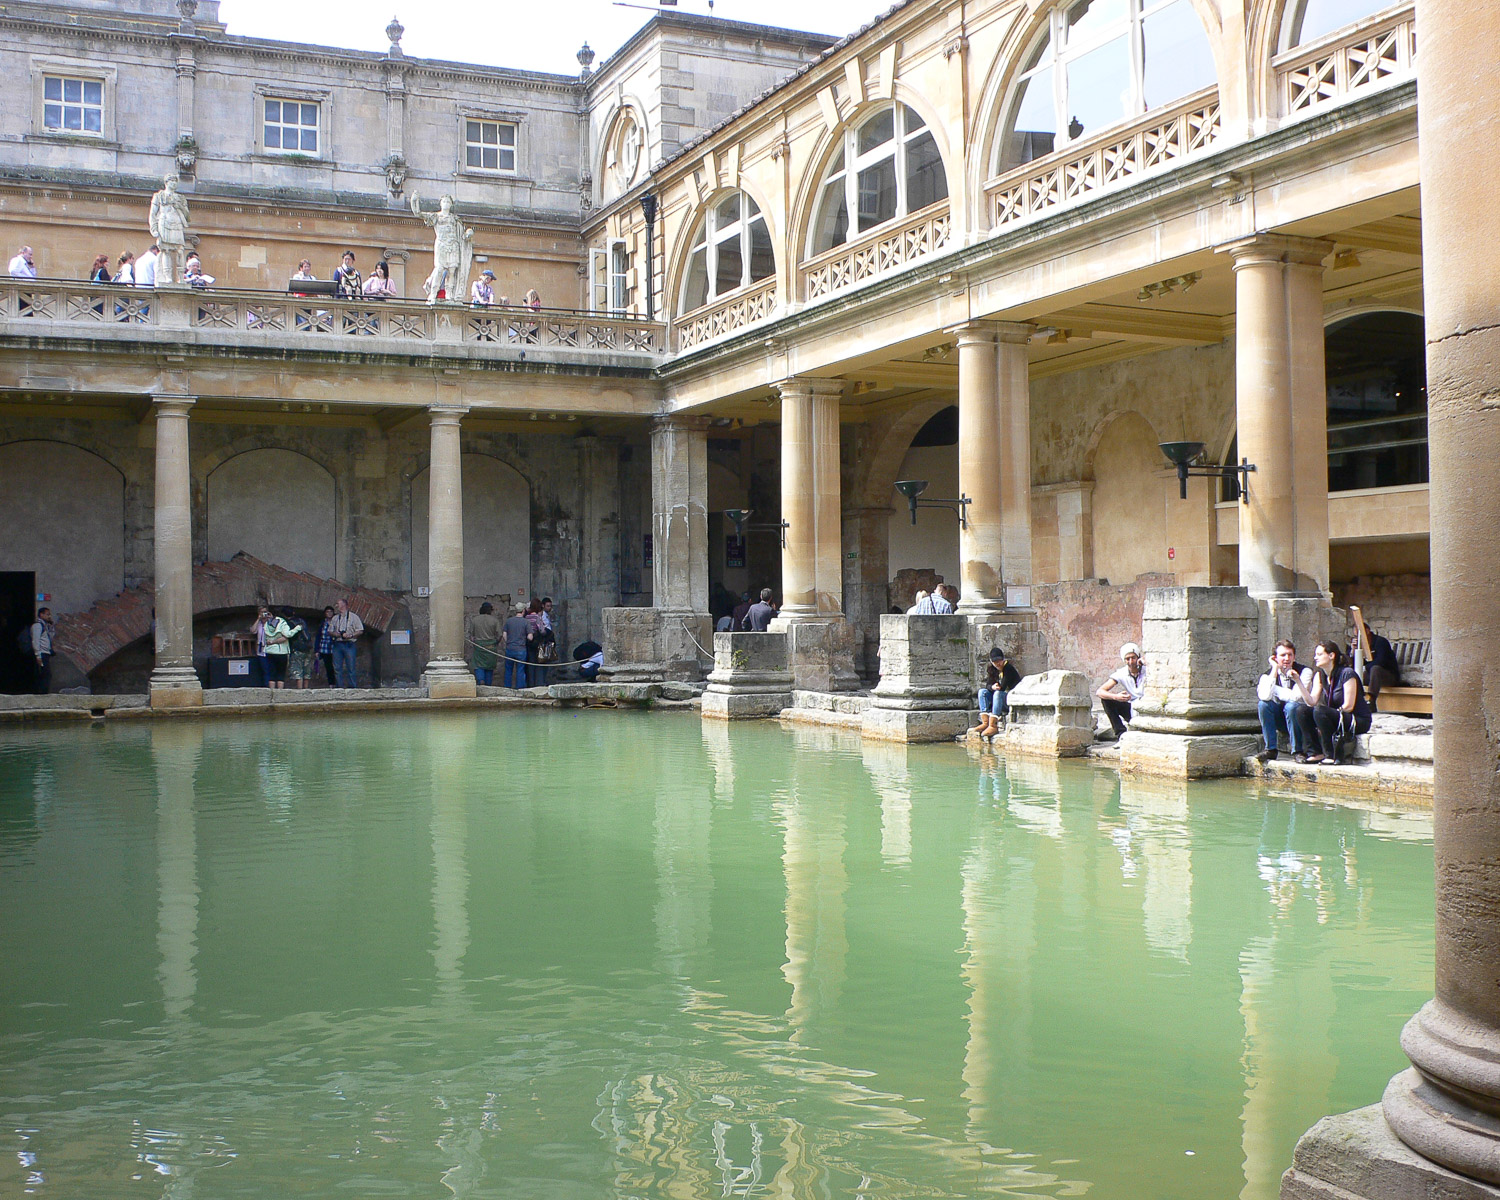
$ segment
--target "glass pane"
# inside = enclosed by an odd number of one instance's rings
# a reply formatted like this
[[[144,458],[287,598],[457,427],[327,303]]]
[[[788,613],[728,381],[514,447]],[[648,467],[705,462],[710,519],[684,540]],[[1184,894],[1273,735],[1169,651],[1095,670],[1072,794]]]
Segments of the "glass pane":
[[[499,145],[514,147],[516,140],[516,127],[511,125],[503,124],[497,127],[497,133]]]
[[[1127,38],[1120,37],[1067,64],[1067,102],[1069,118],[1068,135],[1073,139],[1094,133],[1133,115],[1131,75]]]
[[[736,236],[717,245],[714,295],[724,294],[741,286],[743,282],[744,262],[740,236]]]
[[[1158,107],[1216,82],[1216,72],[1209,43],[1201,23],[1188,0],[1178,0],[1143,20],[1144,61],[1144,101],[1147,109]]]
[[[1068,12],[1066,39],[1069,45],[1079,45],[1109,31],[1110,26],[1124,22],[1128,16],[1128,0],[1082,0]]]
[[[84,130],[91,132],[102,132],[102,110],[96,107],[84,108]]]
[[[740,212],[740,201],[739,194],[735,193],[727,197],[716,206],[716,220],[718,227],[722,228],[739,220]]]
[[[1425,337],[1423,318],[1412,314],[1381,312],[1361,315],[1328,329],[1325,338],[1328,410],[1329,489],[1335,491],[1417,484],[1428,481]]]
[[[491,123],[486,123],[482,126],[483,134],[483,141],[487,144],[498,146],[500,140],[499,135],[499,126]]]
[[[1052,153],[1055,147],[1058,129],[1053,88],[1054,69],[1049,67],[1033,76],[1023,84],[1018,96],[1006,141],[1001,169],[1015,166]]]
[[[512,149],[500,149],[499,155],[498,165],[500,169],[507,170],[515,170],[515,151]]]
[[[317,152],[317,133],[316,129],[304,129],[301,134],[301,142],[300,147],[303,152]]]
[[[102,104],[102,83],[98,81],[84,81],[84,98],[86,103],[97,105]]]
[[[708,301],[708,285],[705,252],[700,250],[693,253],[690,260],[683,302],[684,310],[689,311],[700,307]]]
[[[479,122],[467,121],[466,126],[465,141],[471,143],[476,143],[481,141],[481,128]]]
[[[893,218],[897,210],[897,185],[894,159],[887,159],[861,171],[858,177],[858,230],[862,232]]]
[[[1287,45],[1292,46],[1318,39],[1335,30],[1378,12],[1389,6],[1390,0],[1307,0],[1293,25]]]
[[[66,102],[75,103],[81,102],[82,96],[82,81],[77,79],[65,79],[63,98]]]
[[[264,130],[265,136],[265,146],[269,149],[281,149],[281,130],[279,125],[267,125]]]
[[[281,117],[281,107],[279,101],[271,100],[265,101],[265,118],[268,123],[280,123]]]
[[[842,146],[836,153],[828,168],[828,177],[832,177],[835,173],[841,173],[844,169],[844,155]]]
[[[467,165],[471,168],[479,168],[482,166],[481,155],[481,148],[476,145],[469,145],[467,149]]]
[[[947,197],[946,176],[937,146],[931,133],[925,132],[908,144],[906,156],[907,172],[907,212],[914,212]]]
[[[760,210],[756,202],[749,195],[743,195],[743,199],[746,209],[746,217],[753,217],[759,214]]]
[[[862,155],[893,139],[894,135],[894,109],[887,109],[867,121],[859,130],[857,136],[857,154]]]
[[[81,113],[81,109],[73,106],[66,106],[64,109],[64,128],[70,130],[78,130],[82,128]]]
[[[909,134],[914,131],[925,127],[925,120],[913,109],[903,106],[905,131]]]
[[[314,104],[301,104],[301,124],[310,127],[316,127],[318,123],[318,107]]]
[[[44,81],[44,99],[61,101],[62,97],[62,79],[58,77],[46,77]]]
[[[485,169],[496,170],[499,166],[499,152],[497,147],[486,146],[482,148],[483,160],[483,165]]]
[[[49,104],[44,106],[44,124],[46,128],[56,129],[61,127],[62,117],[61,105]]]
[[[767,278],[774,274],[775,264],[771,240],[764,219],[753,221],[750,226],[750,262],[749,277],[752,282]]]
[[[844,243],[847,239],[849,222],[844,180],[840,178],[826,185],[820,207],[813,245],[813,253],[817,254]]]

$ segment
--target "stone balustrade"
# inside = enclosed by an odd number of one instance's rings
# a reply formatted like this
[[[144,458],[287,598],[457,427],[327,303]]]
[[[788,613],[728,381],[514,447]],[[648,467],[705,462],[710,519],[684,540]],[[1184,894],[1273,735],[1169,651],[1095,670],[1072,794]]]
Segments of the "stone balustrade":
[[[1284,117],[1296,117],[1335,105],[1359,95],[1416,77],[1416,33],[1414,8],[1407,7],[1374,24],[1306,46],[1300,46],[1272,60],[1277,91]]]
[[[908,266],[948,248],[950,243],[951,221],[947,200],[924,209],[892,227],[886,227],[829,251],[805,264],[802,271],[804,297],[809,303],[824,299],[836,293]]]
[[[730,294],[679,318],[675,325],[677,351],[683,352],[751,326],[772,316],[777,310],[777,284],[774,277]]]

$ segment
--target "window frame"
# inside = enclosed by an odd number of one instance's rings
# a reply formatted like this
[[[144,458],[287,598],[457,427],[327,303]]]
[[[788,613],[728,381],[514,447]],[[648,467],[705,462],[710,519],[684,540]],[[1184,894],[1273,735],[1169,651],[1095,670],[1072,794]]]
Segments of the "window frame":
[[[688,250],[678,297],[678,312],[683,315],[698,311],[742,290],[775,278],[779,269],[774,241],[764,207],[743,188],[723,189],[706,203]],[[740,281],[735,287],[716,291],[718,247],[737,233],[742,261]],[[758,222],[764,229],[771,252],[772,264],[770,272],[758,278],[752,278],[752,228]],[[707,276],[707,295],[701,304],[687,308],[687,297],[694,270],[694,259],[701,250],[704,255],[704,266]],[[740,215],[720,228],[718,222],[719,209],[731,195],[740,198]]]
[[[264,159],[282,163],[311,163],[326,164],[335,158],[331,139],[333,92],[325,89],[309,89],[272,83],[260,83],[254,87],[254,154]],[[266,119],[266,102],[316,104],[318,117],[318,148],[316,152],[268,146],[265,139]],[[298,128],[307,128],[299,123]]]
[[[528,152],[528,132],[526,114],[518,111],[496,109],[465,104],[459,106],[457,117],[457,138],[456,175],[484,180],[523,180],[527,178]],[[468,165],[468,125],[471,121],[512,127],[514,134],[512,168],[494,168],[476,167]]]
[[[116,130],[116,98],[117,68],[111,64],[50,55],[38,55],[30,59],[33,96],[31,138],[109,146],[117,145]],[[46,100],[45,95],[46,80],[48,76],[101,83],[101,127],[99,131],[47,128],[45,121]]]
[[[902,100],[892,100],[864,111],[857,119],[846,123],[816,188],[812,218],[807,231],[806,258],[816,258],[862,239],[883,227],[906,219],[918,212],[951,200],[946,162],[932,125],[923,114]],[[910,208],[907,158],[910,145],[924,135],[931,137],[943,170],[945,196],[917,209]],[[888,159],[892,162],[896,185],[896,206],[893,215],[866,228],[859,228],[859,177],[861,173],[879,165]],[[843,176],[844,197],[849,223],[844,240],[827,247],[818,247],[817,242],[829,188]],[[859,134],[871,123],[887,112],[893,113],[891,138],[862,153],[858,149]],[[921,124],[908,129],[906,113],[914,114]]]
[[[1374,0],[1375,6],[1372,10],[1342,25],[1333,27],[1312,37],[1302,36],[1301,26],[1305,22],[1307,8],[1315,0],[1288,0],[1283,12],[1276,42],[1276,54],[1288,53],[1306,46],[1311,46],[1335,39],[1344,32],[1399,11],[1404,6],[1397,0]]]
[[[608,311],[618,314],[627,314],[631,309],[633,266],[629,245],[624,239],[612,239],[609,244],[607,265],[608,277]]]
[[[462,142],[463,168],[466,173],[511,176],[517,174],[520,149],[520,127],[518,122],[489,116],[467,115],[462,120]],[[496,131],[496,142],[492,144],[496,152],[497,166],[475,165],[469,161],[470,148],[478,148],[481,154],[492,145],[483,141],[484,126],[493,126]],[[470,138],[470,125],[479,125],[480,140],[476,142]],[[500,139],[500,132],[506,129],[510,130],[511,140],[508,145]],[[508,150],[511,157],[511,166],[503,166],[503,155]]]

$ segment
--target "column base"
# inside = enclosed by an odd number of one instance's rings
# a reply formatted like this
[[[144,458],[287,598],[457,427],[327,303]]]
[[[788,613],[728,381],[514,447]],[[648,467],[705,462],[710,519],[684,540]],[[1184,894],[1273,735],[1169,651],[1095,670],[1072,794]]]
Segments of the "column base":
[[[1273,655],[1275,642],[1284,639],[1292,641],[1297,648],[1299,660],[1310,666],[1315,643],[1332,638],[1342,645],[1345,641],[1346,619],[1342,611],[1332,608],[1330,595],[1321,594],[1270,593],[1252,594],[1260,609],[1260,648],[1263,661]]]
[[[635,607],[615,607],[602,610],[604,657],[601,679],[608,682],[699,682],[706,676],[701,656],[714,638],[710,614],[688,610]]]
[[[701,715],[705,719],[732,720],[774,717],[793,704],[792,677],[787,664],[787,639],[782,633],[724,633],[714,634],[715,664],[702,699]]]
[[[1378,1104],[1322,1119],[1298,1141],[1292,1166],[1282,1177],[1280,1200],[1429,1200],[1439,1196],[1447,1200],[1500,1200],[1500,1188],[1454,1173],[1416,1153],[1396,1137]]]
[[[860,681],[853,665],[853,632],[842,614],[827,614],[814,618],[784,611],[771,624],[768,631],[787,635],[788,661],[795,690],[823,692],[850,692],[859,690]]]
[[[472,698],[477,695],[476,679],[467,663],[462,660],[451,660],[441,659],[428,662],[419,684],[426,688],[429,699]]]
[[[203,688],[194,670],[189,667],[158,667],[152,671],[149,682],[149,703],[152,708],[177,708],[200,707],[204,702]]]
[[[1237,776],[1243,774],[1245,758],[1256,753],[1261,744],[1259,735],[1247,733],[1213,734],[1188,734],[1153,732],[1130,728],[1120,739],[1120,769],[1123,774],[1151,775],[1181,779],[1202,779]]]
[[[940,709],[899,709],[879,708],[872,706],[863,713],[861,724],[862,737],[872,740],[905,743],[951,742],[970,727],[975,714],[968,707]]]

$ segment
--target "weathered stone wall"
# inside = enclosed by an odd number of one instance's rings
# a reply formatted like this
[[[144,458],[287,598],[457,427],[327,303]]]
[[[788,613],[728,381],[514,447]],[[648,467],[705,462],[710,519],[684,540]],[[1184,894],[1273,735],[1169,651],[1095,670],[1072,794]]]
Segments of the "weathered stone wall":
[[[1034,587],[1033,599],[1038,612],[1040,627],[1048,645],[1048,662],[1054,669],[1080,672],[1091,681],[1091,692],[1121,665],[1119,647],[1126,642],[1140,642],[1146,594],[1149,588],[1174,585],[1175,579],[1168,574],[1143,575],[1128,585],[1104,585],[1092,580],[1065,582]]]
[[[1384,576],[1360,576],[1348,582],[1333,585],[1333,601],[1336,607],[1360,606],[1366,623],[1392,641],[1431,639],[1432,635],[1431,579],[1430,575],[1400,574]]]

